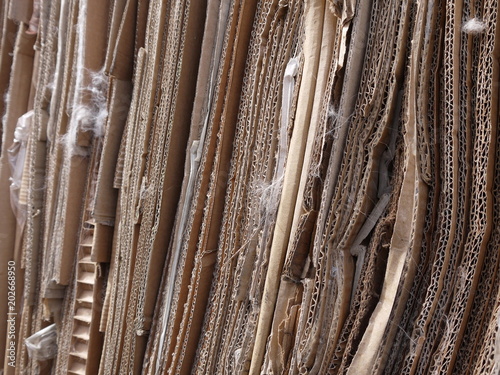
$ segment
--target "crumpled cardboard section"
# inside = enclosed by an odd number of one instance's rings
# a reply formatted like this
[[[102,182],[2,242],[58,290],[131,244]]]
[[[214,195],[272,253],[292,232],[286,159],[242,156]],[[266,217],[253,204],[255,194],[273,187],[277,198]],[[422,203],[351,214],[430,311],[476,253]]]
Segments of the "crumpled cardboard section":
[[[282,371],[284,357],[290,358],[290,352],[283,352],[279,340],[282,325],[294,327],[294,319],[287,317],[287,310],[290,309],[292,316],[296,316],[298,307],[291,302],[302,292],[298,283],[307,271],[307,266],[311,237],[317,215],[318,203],[317,191],[313,185],[319,177],[323,154],[323,142],[327,141],[328,124],[332,125],[326,115],[329,107],[330,95],[325,95],[325,87],[331,87],[333,81],[330,68],[331,61],[337,61],[332,56],[338,42],[336,38],[339,27],[338,22],[329,10],[324,10],[323,30],[318,30],[320,36],[307,34],[312,31],[306,28],[304,44],[316,39],[321,40],[320,53],[318,59],[318,78],[314,92],[314,103],[311,109],[311,116],[306,145],[304,152],[304,158],[293,216],[288,244],[288,250],[284,262],[283,271],[286,276],[281,278],[273,321],[272,335],[269,344],[270,355],[266,357],[264,368],[272,367],[273,373]],[[336,71],[337,63],[333,62],[333,75]],[[298,117],[299,106],[297,108],[296,121],[300,121]],[[298,100],[301,104],[300,91]],[[302,72],[306,77],[309,73]],[[291,349],[289,342],[287,350]],[[286,308],[281,304],[287,304]],[[293,334],[292,330],[289,334]]]
[[[262,365],[267,338],[271,327],[273,314],[279,289],[280,273],[283,265],[290,234],[290,229],[293,219],[302,168],[309,155],[305,153],[312,146],[308,146],[314,137],[315,132],[310,130],[314,96],[310,93],[315,91],[316,84],[324,84],[327,69],[322,65],[323,70],[319,72],[321,53],[323,28],[319,25],[332,22],[328,17],[325,21],[325,5],[320,2],[306,2],[304,14],[304,58],[302,73],[304,77],[313,76],[319,77],[316,81],[310,80],[302,80],[297,99],[298,103],[295,114],[293,127],[283,180],[283,184],[269,256],[269,263],[262,298],[265,302],[259,313],[255,346],[251,360],[250,374],[258,373]],[[308,132],[313,133],[309,138]]]

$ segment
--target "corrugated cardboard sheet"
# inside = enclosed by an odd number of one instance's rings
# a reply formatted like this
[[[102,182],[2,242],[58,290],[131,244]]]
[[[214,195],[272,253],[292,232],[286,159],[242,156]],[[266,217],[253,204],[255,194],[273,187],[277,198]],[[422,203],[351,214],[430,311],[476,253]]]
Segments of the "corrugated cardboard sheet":
[[[500,34],[498,0],[383,1],[329,0],[4,0],[0,2],[0,110],[2,115],[0,169],[0,351],[2,374],[172,374],[500,374],[500,148],[498,127]],[[58,336],[29,354],[24,340],[37,338],[54,322]]]

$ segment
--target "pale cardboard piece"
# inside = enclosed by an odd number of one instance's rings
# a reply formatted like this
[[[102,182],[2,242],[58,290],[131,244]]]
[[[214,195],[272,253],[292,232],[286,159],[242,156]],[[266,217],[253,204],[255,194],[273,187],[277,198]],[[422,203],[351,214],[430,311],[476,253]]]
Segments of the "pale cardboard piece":
[[[19,23],[23,23],[26,25],[28,25],[33,13],[33,0],[10,0],[12,1],[5,1],[10,4],[9,9],[8,17],[12,20]]]
[[[55,235],[57,199],[59,181],[61,177],[63,154],[63,145],[60,140],[66,132],[68,117],[66,110],[69,100],[69,78],[72,72],[75,43],[75,26],[77,22],[77,8],[74,1],[62,3],[59,20],[57,54],[54,77],[54,87],[53,96],[59,99],[51,101],[49,111],[50,115],[47,127],[48,154],[47,161],[46,176],[52,176],[46,179],[45,191],[44,218],[42,253],[44,257],[42,267],[42,278],[41,292],[42,297],[55,298],[50,294],[60,295],[62,288],[55,285],[53,278],[55,271],[55,261],[56,253],[52,245]],[[44,317],[48,319],[51,312],[45,307]],[[45,304],[46,307],[53,304]]]
[[[98,176],[93,211],[93,216],[96,221],[108,225],[115,223],[116,207],[118,196],[118,190],[113,187],[114,176],[117,162],[119,149],[130,104],[132,88],[131,82],[112,79],[113,84],[110,85],[111,95],[109,110],[109,115],[105,132],[101,158],[99,166]],[[103,253],[104,259],[108,259]]]
[[[0,21],[0,25],[2,32],[0,42],[0,49],[1,53],[0,58],[0,95],[4,96],[7,92],[9,83],[12,61],[14,46],[16,38],[17,27],[15,23],[8,18],[8,8],[9,2],[5,1],[1,4],[0,13],[1,18]],[[4,100],[0,100],[0,113],[4,114],[6,109],[6,104]],[[0,130],[0,136],[1,136],[3,130]],[[0,151],[2,147],[0,146]]]
[[[85,185],[84,181],[88,178],[88,161],[85,157],[75,156],[63,163],[63,173],[59,190],[60,195],[58,201],[61,212],[62,220],[58,225],[58,230],[63,237],[63,241],[57,241],[61,258],[56,257],[55,280],[59,283],[65,285],[69,283],[74,262],[76,246],[82,214],[82,197],[84,197]],[[87,71],[97,72],[102,68],[108,40],[101,37],[107,35],[108,25],[108,1],[89,0],[85,7],[81,6],[79,12],[86,10],[87,14],[79,14],[79,22],[92,23],[92,27],[85,27],[85,35],[80,35],[77,58],[77,66],[80,62],[84,65],[75,67],[82,75],[82,80],[79,84],[85,87],[91,83]],[[79,101],[84,105],[90,105],[89,100],[84,94],[75,91],[74,106],[80,105]],[[75,90],[82,90],[82,87],[75,86]],[[84,145],[88,144],[87,140],[82,139]],[[82,138],[86,136],[82,133]]]
[[[293,266],[286,264],[291,258],[295,258],[297,253],[291,254],[296,251],[296,237],[304,236],[298,231],[304,231],[304,227],[297,228],[302,216],[306,216],[310,219],[317,216],[304,201],[312,199],[305,193],[311,172],[316,167],[311,164],[319,162],[313,156],[314,149],[324,146],[316,142],[318,138],[325,139],[326,127],[326,112],[330,98],[330,93],[325,95],[325,91],[331,91],[331,72],[332,58],[337,59],[333,54],[337,36],[336,32],[338,19],[334,16],[330,10],[325,10],[323,24],[318,24],[317,27],[322,27],[320,61],[318,67],[317,81],[314,93],[314,102],[311,115],[311,124],[309,130],[297,197],[287,250],[285,265],[283,269],[283,274],[280,284],[268,346],[268,352],[264,366],[264,371],[272,371],[276,373],[283,371],[291,348],[289,344],[283,343],[288,350],[281,347],[280,338],[283,339],[283,326],[289,326],[287,334],[293,334],[294,319],[288,315],[291,309],[292,317],[296,312],[298,306],[293,307],[293,302],[300,294],[300,284],[285,279],[291,275],[286,268]],[[301,266],[305,259],[291,261]]]
[[[394,319],[400,319],[401,309],[408,297],[407,292],[403,294],[397,293],[398,286],[402,281],[405,285],[403,289],[407,291],[412,283],[416,264],[415,259],[419,259],[421,235],[425,213],[427,188],[420,177],[416,157],[417,142],[416,137],[415,104],[416,83],[418,68],[418,54],[413,57],[414,64],[410,66],[411,76],[407,97],[409,101],[404,118],[405,131],[404,135],[405,145],[405,170],[391,243],[387,264],[387,267],[380,299],[370,319],[368,326],[350,366],[347,372],[354,374],[362,368],[375,372],[377,355],[384,331],[394,332],[389,320],[391,310],[399,308],[399,312]],[[418,47],[411,51],[415,54],[420,53],[419,45],[415,43]],[[403,12],[402,19],[408,21]],[[403,299],[401,304],[395,298]],[[395,64],[397,73],[398,60]],[[401,26],[404,28],[404,20]]]
[[[130,2],[129,0],[116,0],[111,3],[111,14],[108,33],[109,33],[109,40],[108,47],[106,50],[106,56],[105,60],[104,69],[107,74],[111,74],[111,69],[115,47],[118,39],[119,30],[124,18],[124,15],[128,6]]]
[[[109,34],[110,42],[108,46],[104,70],[109,74],[120,80],[128,81],[132,79],[134,62],[136,55],[135,40],[145,29],[145,24],[135,23],[138,16],[138,4],[141,1],[135,0],[119,0],[114,3]]]
[[[279,287],[279,283],[287,247],[299,185],[304,158],[314,98],[312,94],[315,89],[316,81],[310,80],[303,80],[300,87],[297,110],[295,115],[294,126],[287,158],[283,186],[269,258],[269,262],[263,294],[266,304],[262,306],[258,322],[255,347],[253,351],[250,374],[259,374],[264,358],[265,348],[272,322],[272,315],[274,310]],[[322,25],[324,20],[325,2],[310,2],[305,3],[305,22],[304,63],[303,76],[317,76],[321,47],[321,35],[324,29],[315,25]]]

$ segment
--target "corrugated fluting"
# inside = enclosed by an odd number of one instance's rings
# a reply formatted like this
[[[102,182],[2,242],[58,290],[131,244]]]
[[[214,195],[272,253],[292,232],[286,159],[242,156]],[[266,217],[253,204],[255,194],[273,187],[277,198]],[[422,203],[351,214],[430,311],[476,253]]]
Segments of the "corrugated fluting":
[[[0,111],[2,116],[0,170],[0,370],[2,375],[73,375],[282,374],[415,375],[419,374],[500,375],[500,83],[500,14],[497,0],[0,0]]]

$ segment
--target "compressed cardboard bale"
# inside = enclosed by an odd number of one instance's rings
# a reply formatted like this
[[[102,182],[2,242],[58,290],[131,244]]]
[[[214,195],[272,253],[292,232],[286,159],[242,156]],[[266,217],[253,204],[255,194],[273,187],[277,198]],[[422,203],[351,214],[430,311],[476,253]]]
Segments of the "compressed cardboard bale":
[[[18,264],[16,306],[23,306],[16,323],[17,368],[6,365],[9,351],[3,351],[4,373],[156,373],[377,374],[442,374],[497,373],[500,365],[499,335],[498,168],[498,3],[492,0],[386,1],[286,0],[176,1],[121,0],[19,1],[0,1],[0,90],[6,91],[1,161],[5,161],[17,118],[33,109],[30,135],[16,144],[27,154],[19,159],[14,211],[27,216],[17,224],[8,198],[0,215],[4,265],[12,257]],[[57,325],[59,349],[55,360],[41,361],[28,357],[23,340],[53,322]],[[8,194],[10,171],[0,165],[0,184]],[[8,341],[5,321],[0,348]]]

